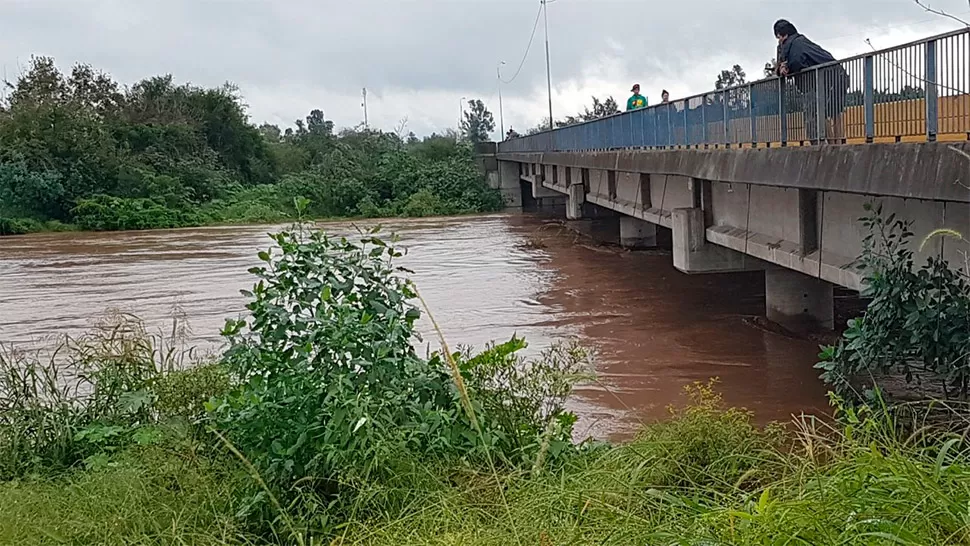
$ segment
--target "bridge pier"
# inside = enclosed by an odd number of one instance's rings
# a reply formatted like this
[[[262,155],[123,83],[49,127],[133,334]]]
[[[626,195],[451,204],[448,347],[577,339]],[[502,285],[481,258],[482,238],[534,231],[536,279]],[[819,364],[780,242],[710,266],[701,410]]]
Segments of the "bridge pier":
[[[567,220],[577,220],[583,218],[583,206],[585,203],[585,187],[581,184],[573,184],[568,187],[568,190],[566,216]]]
[[[773,267],[765,270],[766,308],[766,319],[793,330],[807,330],[821,328],[829,330],[834,329],[834,311],[833,284],[787,269]]]
[[[678,208],[671,211],[671,220],[673,243],[673,260],[675,268],[685,273],[709,273],[754,270],[764,269],[765,264],[760,260],[721,246],[709,243],[706,239],[705,212],[699,208]]]
[[[628,216],[621,216],[619,219],[619,236],[620,246],[624,248],[637,249],[655,248],[657,245],[657,225],[642,220]]]
[[[501,193],[506,209],[522,211],[523,206],[520,166],[518,162],[498,161],[498,167],[497,188]]]

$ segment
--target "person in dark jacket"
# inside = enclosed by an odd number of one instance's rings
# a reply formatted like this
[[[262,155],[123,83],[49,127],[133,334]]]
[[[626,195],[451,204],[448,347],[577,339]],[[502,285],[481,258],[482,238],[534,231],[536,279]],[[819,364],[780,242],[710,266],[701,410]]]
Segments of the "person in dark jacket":
[[[842,66],[837,64],[818,69],[817,73],[796,75],[801,72],[820,65],[826,65],[837,61],[832,54],[800,33],[792,23],[784,19],[779,19],[773,26],[774,33],[778,41],[776,72],[781,78],[793,75],[795,87],[801,92],[802,108],[805,118],[808,140],[821,140],[818,129],[816,93],[822,92],[826,122],[825,132],[830,142],[841,142],[843,138],[842,119],[849,82],[848,74]]]

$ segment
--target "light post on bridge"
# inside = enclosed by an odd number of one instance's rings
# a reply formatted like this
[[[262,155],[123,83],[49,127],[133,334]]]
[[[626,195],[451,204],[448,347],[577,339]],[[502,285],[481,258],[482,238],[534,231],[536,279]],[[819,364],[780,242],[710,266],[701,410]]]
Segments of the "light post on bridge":
[[[550,124],[549,128],[553,131],[554,127],[552,104],[551,83],[550,55],[549,50],[548,16],[547,15],[548,4],[556,0],[540,0],[542,5],[544,21],[545,47],[548,97],[549,118]]]
[[[462,96],[460,100],[459,107],[458,130],[459,139],[462,131],[462,125],[464,110],[464,103],[467,97]]]
[[[501,71],[501,66],[506,64],[506,62],[501,60],[496,69],[497,70],[498,88],[499,111],[500,115],[500,130],[499,141],[504,140],[505,133],[504,128],[504,118],[502,100],[502,90],[501,88],[502,84]]]

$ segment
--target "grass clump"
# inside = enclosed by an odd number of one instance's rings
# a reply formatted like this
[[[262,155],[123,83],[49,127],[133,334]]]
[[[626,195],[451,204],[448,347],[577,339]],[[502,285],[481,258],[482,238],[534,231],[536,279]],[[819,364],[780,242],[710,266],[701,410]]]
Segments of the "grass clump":
[[[970,532],[965,510],[970,498],[970,459],[959,437],[942,438],[927,431],[906,440],[898,437],[891,417],[853,413],[844,425],[828,426],[803,416],[786,433],[774,426],[765,431],[752,425],[746,412],[724,408],[706,385],[691,387],[692,405],[674,413],[668,422],[649,426],[630,444],[589,450],[571,459],[565,467],[539,475],[505,474],[499,484],[506,492],[506,505],[489,493],[491,482],[486,474],[455,487],[445,485],[427,493],[426,501],[404,518],[360,522],[347,543],[373,545],[408,544],[437,545],[473,544],[478,545],[536,544],[561,545],[696,544],[842,544],[865,545],[900,544],[943,545],[968,543]]]
[[[0,484],[0,544],[244,544],[250,542],[235,514],[240,503],[238,499],[245,474],[240,472],[234,460],[198,452],[184,440],[169,439],[165,444],[132,449],[113,457],[109,464],[97,469],[75,471],[57,475],[36,475]]]

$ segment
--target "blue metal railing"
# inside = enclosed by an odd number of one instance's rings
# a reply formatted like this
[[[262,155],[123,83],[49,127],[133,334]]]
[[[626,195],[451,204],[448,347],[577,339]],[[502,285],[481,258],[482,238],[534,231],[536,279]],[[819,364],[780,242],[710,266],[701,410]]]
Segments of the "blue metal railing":
[[[498,152],[519,152],[601,150],[632,148],[658,149],[684,147],[783,145],[826,142],[832,144],[911,140],[937,140],[942,134],[949,140],[970,139],[970,27],[824,65],[782,78],[771,78],[535,134],[498,143]]]

